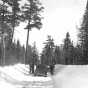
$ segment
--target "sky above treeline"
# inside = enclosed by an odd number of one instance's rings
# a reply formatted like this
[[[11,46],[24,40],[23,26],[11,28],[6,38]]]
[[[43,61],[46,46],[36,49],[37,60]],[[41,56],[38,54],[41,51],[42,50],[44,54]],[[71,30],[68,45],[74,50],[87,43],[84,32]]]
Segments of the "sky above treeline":
[[[40,0],[45,9],[44,8],[44,12],[43,17],[44,17],[43,22],[43,26],[41,30],[40,31],[36,29],[33,29],[30,33],[29,44],[33,45],[34,40],[35,41],[38,49],[40,53],[44,44],[42,43],[47,39],[47,35],[51,35],[53,37],[55,44],[62,44],[66,34],[66,32],[69,32],[71,36],[71,39],[75,42],[73,43],[77,43],[77,38],[78,40],[77,35],[78,33],[77,26],[80,27],[82,20],[82,19],[85,9],[87,1],[88,0]],[[23,30],[25,24],[21,24],[21,26],[16,29],[15,34],[15,39],[19,39],[21,43],[21,44],[25,44],[26,40],[26,32],[27,31]]]

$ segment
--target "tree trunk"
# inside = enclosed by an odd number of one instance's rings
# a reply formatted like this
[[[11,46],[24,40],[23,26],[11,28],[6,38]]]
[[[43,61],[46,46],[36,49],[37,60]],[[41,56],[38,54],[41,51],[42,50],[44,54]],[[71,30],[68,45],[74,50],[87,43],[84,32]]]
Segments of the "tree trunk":
[[[26,64],[26,61],[28,48],[29,37],[29,33],[30,29],[28,29],[27,34],[26,46],[25,55],[24,60],[24,64]]]
[[[3,38],[3,65],[5,65],[5,44],[4,35],[2,36]]]
[[[13,25],[12,36],[11,43],[12,43],[14,35],[14,33],[15,27]]]

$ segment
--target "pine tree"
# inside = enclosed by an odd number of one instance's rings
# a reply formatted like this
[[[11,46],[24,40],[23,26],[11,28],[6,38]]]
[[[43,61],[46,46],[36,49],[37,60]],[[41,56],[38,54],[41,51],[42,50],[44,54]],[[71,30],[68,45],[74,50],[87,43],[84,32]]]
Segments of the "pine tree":
[[[64,43],[63,50],[64,54],[65,64],[72,64],[73,62],[73,45],[70,38],[69,32],[66,33],[66,38],[64,39]]]
[[[55,60],[56,65],[57,64],[61,64],[61,54],[60,47],[59,46],[55,46],[54,56]]]
[[[45,46],[41,55],[41,61],[42,63],[47,65],[51,65],[55,64],[54,53],[54,43],[52,38],[50,37],[52,36],[48,36],[48,38],[44,44],[45,44]]]
[[[8,17],[7,17],[9,13],[10,13],[8,9],[8,5],[6,4],[5,0],[1,0],[0,3],[0,24],[2,24],[2,26],[7,23],[7,21]]]
[[[74,52],[75,64],[80,64],[78,65],[83,64],[82,59],[82,49],[80,45],[78,43],[74,48]]]
[[[88,64],[88,0],[87,2],[86,9],[84,14],[83,19],[81,26],[82,27],[78,30],[80,31],[79,34],[79,40],[82,47],[82,56],[83,62],[84,64]]]
[[[70,45],[71,45],[71,42],[69,32],[66,33],[66,38],[64,40],[64,47],[63,48],[67,50],[68,50]]]
[[[48,35],[48,38],[44,44],[45,44],[45,46],[41,55],[41,64],[48,66],[49,66],[50,70],[50,73],[53,74],[54,68],[55,63],[56,64],[54,56],[54,43],[53,38],[50,38],[52,37]]]
[[[23,9],[23,14],[24,12],[23,16],[25,20],[26,22],[27,20],[27,25],[25,29],[27,29],[27,36],[26,47],[25,58],[26,60],[26,55],[28,46],[29,34],[29,30],[30,32],[32,28],[35,28],[40,29],[42,26],[42,22],[41,21],[42,17],[41,16],[41,12],[43,11],[43,7],[39,0],[27,0],[28,2],[24,5],[22,9]]]
[[[8,16],[8,22],[12,27],[12,31],[11,42],[12,42],[14,34],[15,27],[18,26],[19,26],[20,22],[21,20],[22,22],[22,15],[20,6],[19,1],[22,1],[20,0],[6,0],[6,2],[9,6],[11,10],[10,11],[9,15]]]
[[[16,53],[18,62],[19,62],[21,50],[21,46],[19,41],[18,39],[16,46],[17,46],[16,49]]]

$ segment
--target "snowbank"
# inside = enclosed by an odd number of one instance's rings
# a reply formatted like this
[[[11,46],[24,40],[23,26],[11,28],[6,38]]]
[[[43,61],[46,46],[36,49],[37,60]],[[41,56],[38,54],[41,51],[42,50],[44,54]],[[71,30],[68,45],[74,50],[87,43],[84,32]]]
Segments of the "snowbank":
[[[49,77],[35,77],[31,75],[24,75],[28,73],[26,72],[29,72],[28,66],[26,66],[23,64],[15,64],[17,65],[9,66],[0,67],[0,88],[22,88],[26,86],[28,87],[26,88],[28,88],[29,85],[30,87],[31,88],[33,87],[31,86],[37,86],[34,88],[38,88],[38,86],[45,86],[46,85],[47,86],[48,85],[49,86],[53,83],[49,83],[51,82],[51,78]],[[46,87],[42,87],[44,88]]]
[[[11,76],[9,77],[17,80],[20,81],[47,81],[51,80],[50,77],[34,77],[30,75],[24,75],[27,74],[29,71],[28,66],[26,66],[23,64],[15,64],[17,65],[10,66],[0,67],[0,72],[2,72],[9,76]]]
[[[54,83],[54,88],[88,88],[88,65],[67,65],[69,66],[61,65],[57,65],[55,68],[55,74],[52,78]]]

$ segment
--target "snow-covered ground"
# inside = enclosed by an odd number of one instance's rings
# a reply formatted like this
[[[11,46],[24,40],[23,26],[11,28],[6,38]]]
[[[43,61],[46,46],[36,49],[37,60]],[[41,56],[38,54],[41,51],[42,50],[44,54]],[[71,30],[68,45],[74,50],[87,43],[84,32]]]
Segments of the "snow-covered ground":
[[[52,78],[54,83],[54,88],[88,88],[88,65],[72,65],[74,66],[70,65],[67,66],[63,65],[57,65],[55,69],[55,74]]]
[[[27,73],[29,70],[28,71],[28,66],[26,66],[23,64],[15,64],[17,65],[10,66],[0,67],[0,88],[52,88],[53,87],[51,78],[49,77],[35,77],[31,75],[27,75]]]
[[[0,67],[0,88],[88,88],[88,65],[72,65],[74,66],[70,65],[66,66],[67,65],[56,65],[55,67],[55,71],[53,76],[45,77],[35,77],[31,75],[27,75],[27,73],[29,70],[28,71],[28,66],[26,66],[23,64],[15,64],[17,65],[10,66]]]

